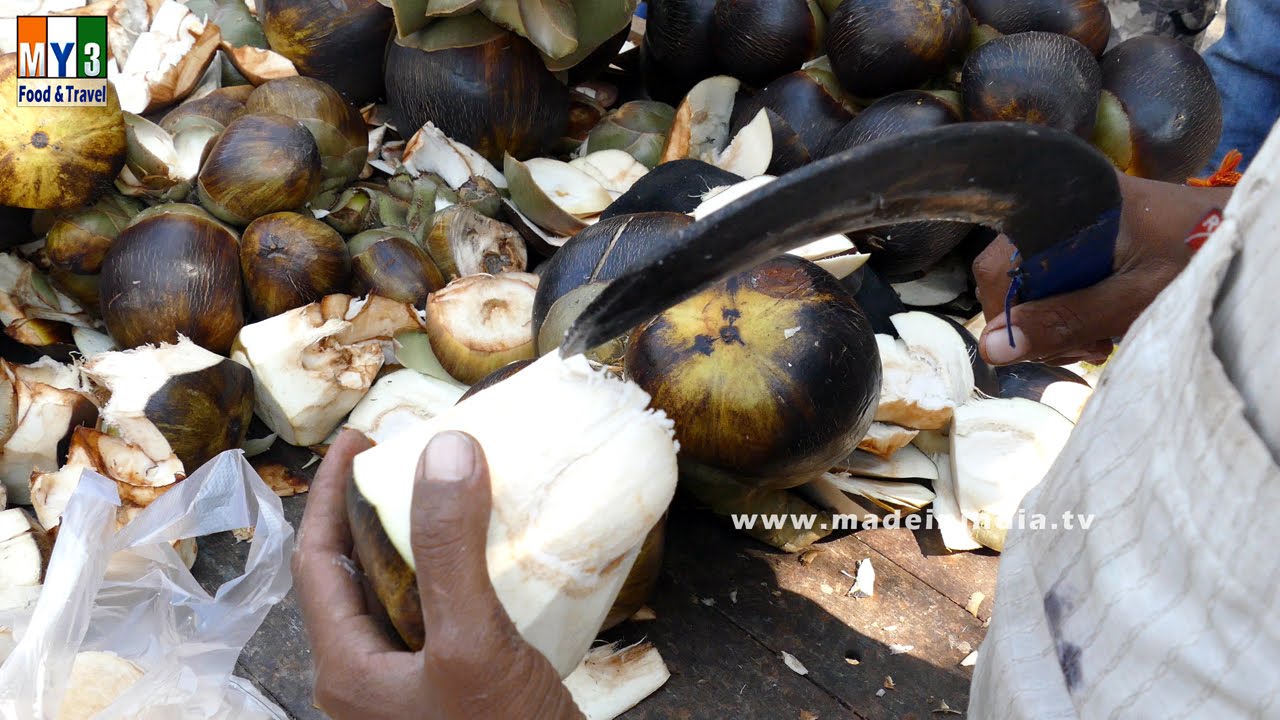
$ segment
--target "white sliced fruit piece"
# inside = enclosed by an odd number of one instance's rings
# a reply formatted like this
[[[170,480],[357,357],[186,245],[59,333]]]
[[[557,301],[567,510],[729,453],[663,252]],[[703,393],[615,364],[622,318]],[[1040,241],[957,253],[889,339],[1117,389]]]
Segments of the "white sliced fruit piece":
[[[415,177],[427,173],[436,173],[453,189],[457,190],[473,176],[485,177],[500,189],[507,188],[507,179],[487,160],[465,144],[452,140],[431,122],[428,122],[412,136],[403,149],[400,161],[404,168]],[[389,142],[383,150],[391,149]]]
[[[73,662],[65,693],[58,711],[57,720],[90,720],[110,705],[136,683],[144,677],[145,673],[139,666],[111,652],[86,651],[77,653]]]
[[[647,174],[648,169],[627,152],[616,149],[611,149],[593,152],[569,162],[570,165],[583,171],[598,181],[615,198],[628,191],[634,183]]]
[[[901,337],[896,339],[886,335],[876,335],[882,366],[882,389],[876,420],[923,430],[944,429],[956,406],[965,403],[974,393],[974,376],[968,350],[958,332],[945,321],[923,311],[894,314],[891,320]]]
[[[923,452],[911,445],[907,445],[887,459],[859,450],[855,450],[842,460],[834,464],[833,470],[842,471],[860,477],[890,479],[913,479],[936,480],[938,476],[937,468]]]
[[[731,185],[713,187],[702,196],[700,204],[690,213],[695,220],[701,220],[724,208],[733,202],[776,180],[775,176],[760,174]],[[837,234],[814,239],[787,252],[812,261],[843,254],[856,249],[854,244],[846,236]],[[857,265],[851,269],[849,274],[865,263],[870,255],[855,256]]]
[[[935,493],[929,488],[915,483],[873,479],[846,475],[841,473],[827,473],[825,477],[835,487],[843,492],[861,496],[883,509],[892,513],[905,510],[911,512],[919,511],[934,501]]]
[[[541,228],[560,235],[571,236],[587,226],[586,218],[597,215],[609,205],[613,199],[608,190],[589,174],[567,163],[544,158],[535,158],[527,162],[521,162],[508,155],[503,162],[512,201],[522,213]]]
[[[908,312],[893,315],[890,319],[912,356],[926,362],[929,367],[937,370],[948,390],[949,397],[955,405],[963,404],[972,396],[975,384],[972,362],[963,339],[951,324],[940,318],[925,312]]]
[[[973,550],[983,546],[970,535],[970,526],[960,513],[955,494],[955,484],[949,452],[930,456],[939,472],[939,477],[933,484],[936,497],[933,505],[932,514],[936,522],[945,546],[952,551],[962,551]]]
[[[975,539],[996,550],[1002,550],[1004,536],[1024,496],[1044,478],[1069,438],[1073,425],[1068,419],[1046,405],[1025,399],[985,399],[972,401],[956,409],[951,435],[951,460],[958,508],[962,516],[975,526],[983,526],[991,531],[988,535],[975,534]]]
[[[114,340],[107,334],[87,328],[73,327],[72,333],[75,344],[83,359],[88,359],[100,353],[113,351],[119,349]]]
[[[946,432],[939,430],[920,430],[911,444],[930,456],[948,454],[950,447],[950,439]]]
[[[578,668],[562,681],[586,720],[612,720],[631,709],[662,686],[671,676],[656,647],[649,643],[642,642],[631,646],[619,649],[616,643],[592,648]]]
[[[430,419],[456,404],[467,388],[453,381],[446,381],[406,368],[382,376],[352,411],[344,426],[360,431],[376,443],[388,439],[415,422]]]
[[[761,109],[750,123],[742,127],[725,149],[714,157],[714,164],[724,170],[746,178],[758,176],[766,172],[773,157],[773,133],[766,111]]]
[[[729,143],[729,136],[732,113],[740,83],[737,79],[729,76],[714,76],[701,81],[693,87],[678,106],[659,164],[671,161],[690,158],[713,162],[716,157]]]
[[[0,542],[4,542],[34,531],[44,532],[36,522],[22,508],[12,508],[0,512]]]
[[[835,476],[831,473],[824,474],[795,489],[800,495],[817,506],[847,517],[859,517],[859,523],[872,523],[878,520],[878,516],[856,502],[834,484],[830,479]]]
[[[878,422],[873,422],[866,436],[859,442],[858,449],[872,454],[882,458],[888,458],[909,444],[916,438],[920,431],[888,423]]]
[[[84,391],[79,369],[45,358],[31,366],[12,365],[0,360],[0,403],[3,407],[3,426],[6,437],[0,450],[0,480],[5,486],[8,499],[18,504],[29,504],[30,482],[33,472],[50,472],[58,468],[58,447],[79,423],[92,423],[96,415],[96,407]]]

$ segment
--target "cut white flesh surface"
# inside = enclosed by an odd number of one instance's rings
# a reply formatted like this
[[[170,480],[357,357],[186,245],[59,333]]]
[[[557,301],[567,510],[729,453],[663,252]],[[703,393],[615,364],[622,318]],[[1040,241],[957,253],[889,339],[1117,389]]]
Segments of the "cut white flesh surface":
[[[139,666],[113,653],[87,651],[78,653],[75,657],[67,684],[67,688],[55,720],[89,720],[106,708],[146,674]]]
[[[921,430],[917,436],[913,439],[911,444],[930,456],[948,454],[950,449],[950,439],[946,432],[939,430]]]
[[[932,514],[936,522],[945,546],[952,551],[964,551],[976,549],[982,546],[970,535],[969,524],[960,513],[955,494],[955,485],[949,453],[930,455],[939,471],[939,478],[932,484],[936,495],[933,505]]]
[[[863,253],[848,252],[846,253],[813,260],[813,262],[828,272],[838,280],[846,278],[864,265],[870,258],[869,254]]]
[[[761,109],[747,125],[743,126],[724,150],[715,157],[714,164],[722,169],[745,178],[751,178],[765,173],[770,165],[773,154],[773,136],[770,122],[765,110]]]
[[[32,532],[28,531],[10,539],[0,542],[0,584],[7,586],[35,586],[42,584],[47,559],[47,555],[42,548],[40,538]]]
[[[113,62],[107,63],[108,77],[117,88],[122,110],[140,114],[167,107],[191,95],[207,68],[213,61],[221,41],[220,28],[199,18],[176,0],[139,3],[147,12],[128,13],[121,11],[131,3],[117,2],[109,14],[109,36]],[[128,40],[120,43],[119,33],[125,33]]]
[[[533,158],[524,163],[538,188],[564,212],[582,218],[600,214],[614,199],[603,184],[583,170],[568,163],[548,158]]]
[[[944,320],[921,311],[896,314],[891,320],[901,337],[897,339],[887,335],[876,335],[882,366],[882,392],[875,420],[922,430],[934,430],[946,427],[956,406],[965,402],[973,395],[974,377],[967,349],[960,335]]]
[[[1004,530],[1008,528],[1024,496],[1043,479],[1065,444],[1073,428],[1069,420],[1048,406],[1026,399],[985,399],[970,402],[956,410],[951,436],[951,460],[958,508],[961,516],[973,525],[985,525],[996,533],[996,542],[1002,546]],[[992,538],[979,535],[977,539],[992,548]]]
[[[852,476],[841,473],[827,473],[825,476],[832,485],[843,492],[863,497],[889,512],[899,512],[903,510],[915,512],[929,505],[936,498],[935,494],[930,488],[914,483],[872,479]]]
[[[1086,404],[1094,392],[1091,386],[1069,381],[1052,382],[1041,396],[1039,402],[1052,408],[1074,423],[1078,422]]]
[[[893,284],[892,287],[898,294],[903,303],[909,306],[928,307],[946,304],[960,296],[968,287],[969,277],[967,268],[960,262],[952,258],[946,258],[920,278],[909,282]]]
[[[421,329],[420,317],[411,306],[371,295],[367,301],[357,301],[346,295],[331,295],[317,302],[247,326],[241,329],[232,348],[231,359],[249,368],[254,376],[255,412],[271,430],[290,445],[307,446],[323,442],[368,391],[384,362],[383,341],[389,342],[399,333]]]
[[[619,649],[616,643],[593,648],[578,667],[563,682],[587,720],[612,720],[631,709],[662,686],[669,679],[670,674],[657,649],[650,643],[643,642]]]
[[[77,304],[51,286],[32,264],[10,252],[0,253],[0,323],[6,327],[18,321],[32,319],[39,319],[63,322],[75,327],[93,328],[93,323]]]
[[[60,524],[61,516],[77,486],[82,472],[87,465],[70,463],[53,472],[33,474],[30,485],[30,500],[39,522],[47,530],[52,530]]]
[[[467,382],[479,381],[488,372],[481,372],[477,378],[471,366],[476,363],[487,364],[492,361],[500,366],[515,360],[530,359],[536,355],[532,326],[537,277],[527,273],[503,273],[498,275],[477,274],[460,277],[431,295],[426,304],[427,333],[436,356],[450,374]]]
[[[648,169],[627,152],[615,149],[610,149],[590,153],[580,158],[572,160],[569,164],[593,177],[609,192],[614,199],[629,190],[634,183],[647,174]]]
[[[0,512],[0,542],[4,542],[39,529],[34,520],[22,508],[12,508]]]
[[[911,443],[920,431],[903,427],[889,423],[873,422],[866,436],[859,442],[858,449],[872,454],[881,458],[888,458]]]
[[[85,364],[84,370],[87,375],[111,394],[101,413],[102,428],[111,428],[124,440],[137,446],[151,458],[160,459],[172,454],[172,447],[159,429],[146,414],[146,408],[153,396],[175,377],[208,369],[228,360],[180,336],[177,344],[167,344],[99,354]]]
[[[446,381],[406,368],[381,377],[353,410],[344,426],[360,431],[376,443],[385,441],[419,421],[427,420],[454,406],[466,391],[466,387],[452,381]]]
[[[437,173],[452,189],[457,190],[473,176],[485,177],[501,189],[507,188],[507,179],[491,163],[468,146],[450,138],[432,123],[428,122],[412,136],[404,148],[399,162],[414,177],[427,173]]]
[[[852,475],[867,478],[937,480],[938,470],[929,457],[912,445],[907,445],[887,459],[857,449],[833,466],[833,470],[847,472]]]
[[[30,504],[30,482],[33,472],[48,472],[58,469],[58,447],[77,421],[92,421],[92,403],[85,390],[79,369],[45,358],[30,366],[13,365],[0,360],[0,427],[6,436],[0,451],[0,479],[5,487],[8,501],[20,504]]]
[[[510,378],[426,421],[416,421],[396,436],[358,455],[354,461],[355,484],[377,513],[388,538],[410,567],[415,566],[410,544],[410,508],[417,460],[429,440],[443,430],[460,430],[475,436],[488,458],[493,504],[486,548],[487,565],[497,596],[524,638],[547,657],[563,678],[581,661],[626,578],[647,534],[666,510],[676,487],[677,469],[673,423],[661,412],[648,410],[650,397],[634,382],[613,379],[579,355],[565,359],[551,352]]]
[[[697,221],[709,216],[770,183],[778,178],[771,175],[759,174],[729,186],[719,186],[711,189],[702,196],[701,204],[690,214]],[[821,259],[848,254],[857,248],[846,236],[837,234],[818,238],[792,249],[787,253],[815,262]],[[852,255],[857,260],[845,261],[845,264],[854,263],[845,275],[851,273],[867,261],[869,255]]]

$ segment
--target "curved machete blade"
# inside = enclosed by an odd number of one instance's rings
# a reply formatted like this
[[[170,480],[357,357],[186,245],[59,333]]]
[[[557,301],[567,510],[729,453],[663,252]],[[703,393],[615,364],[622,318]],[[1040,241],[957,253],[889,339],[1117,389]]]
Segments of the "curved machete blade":
[[[678,248],[654,263],[616,280],[578,317],[561,346],[563,356],[577,354],[612,339],[722,279],[820,237],[904,222],[950,220],[986,225],[1009,235],[1022,260],[1010,289],[1009,303],[1037,299],[1093,285],[1111,273],[1122,200],[1114,168],[1102,154],[1071,133],[1022,123],[960,123],[919,134],[889,138],[850,149],[787,174],[682,230]]]

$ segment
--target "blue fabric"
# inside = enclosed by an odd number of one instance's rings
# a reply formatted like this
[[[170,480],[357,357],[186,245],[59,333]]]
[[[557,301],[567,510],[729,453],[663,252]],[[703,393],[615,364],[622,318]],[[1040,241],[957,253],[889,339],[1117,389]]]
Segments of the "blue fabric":
[[[1217,84],[1222,98],[1224,118],[1223,136],[1207,171],[1215,170],[1225,154],[1232,149],[1238,149],[1245,156],[1240,168],[1244,170],[1255,155],[1280,115],[1280,0],[1228,0],[1225,35],[1205,53],[1205,58]]]

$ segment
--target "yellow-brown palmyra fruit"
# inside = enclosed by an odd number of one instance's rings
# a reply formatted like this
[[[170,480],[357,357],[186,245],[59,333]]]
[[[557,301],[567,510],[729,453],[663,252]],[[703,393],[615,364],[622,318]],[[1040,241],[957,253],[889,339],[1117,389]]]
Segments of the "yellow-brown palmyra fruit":
[[[89,204],[112,185],[125,161],[126,139],[124,120],[114,88],[108,84],[106,107],[17,107],[17,54],[0,55],[0,122],[0,177],[7,179],[0,187],[0,204],[35,209],[69,209]]]

